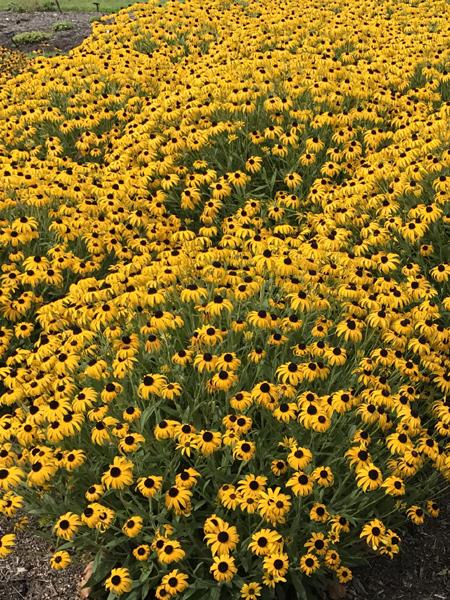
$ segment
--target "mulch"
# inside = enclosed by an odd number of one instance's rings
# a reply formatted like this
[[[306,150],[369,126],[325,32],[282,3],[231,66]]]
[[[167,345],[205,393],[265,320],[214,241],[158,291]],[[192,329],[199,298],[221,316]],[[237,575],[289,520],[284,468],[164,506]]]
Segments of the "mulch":
[[[15,551],[4,559],[0,559],[0,600],[80,600],[77,589],[85,565],[75,560],[73,564],[65,570],[57,572],[51,569],[49,561],[52,552],[49,543],[35,534],[35,525],[31,525],[25,530],[17,532],[16,545]],[[0,535],[2,529],[0,523]]]
[[[353,600],[448,600],[450,596],[450,496],[448,495],[438,502],[442,509],[438,519],[428,519],[424,525],[419,527],[410,525],[402,538],[400,554],[393,560],[386,558],[376,558],[367,566],[354,569],[354,580],[348,589],[345,598]]]
[[[0,46],[18,50],[25,52],[42,51],[50,53],[66,52],[78,45],[91,33],[91,23],[92,19],[101,17],[102,13],[89,12],[85,13],[77,12],[37,12],[23,13],[8,11],[0,11]],[[52,38],[44,43],[37,43],[17,46],[13,41],[14,34],[33,31],[44,31],[52,33]],[[65,31],[53,31],[52,26],[61,22],[67,22],[72,24],[75,28]]]

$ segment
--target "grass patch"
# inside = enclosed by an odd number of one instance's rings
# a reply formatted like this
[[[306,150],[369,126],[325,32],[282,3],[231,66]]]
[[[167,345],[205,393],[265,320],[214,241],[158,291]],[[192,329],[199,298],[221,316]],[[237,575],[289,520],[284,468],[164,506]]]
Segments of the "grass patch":
[[[90,0],[60,0],[60,4],[62,11],[69,12],[97,12],[97,5],[98,3],[98,12],[107,13],[115,12],[123,8],[136,3],[132,0],[100,0],[97,4]],[[51,12],[58,11],[55,0],[0,0],[0,10],[5,10],[20,12],[43,12],[47,11]]]

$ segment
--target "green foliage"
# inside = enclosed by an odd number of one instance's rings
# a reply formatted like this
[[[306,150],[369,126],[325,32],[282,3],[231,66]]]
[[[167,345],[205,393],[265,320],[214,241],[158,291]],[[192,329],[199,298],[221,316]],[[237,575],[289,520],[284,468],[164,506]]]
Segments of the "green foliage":
[[[52,0],[11,0],[4,9],[13,12],[25,13],[40,12],[50,12],[56,10],[56,3]],[[2,4],[1,0],[0,1],[0,9],[2,8]]]
[[[50,40],[53,34],[43,31],[31,31],[29,32],[22,32],[14,35],[12,39],[13,43],[17,45],[25,45],[38,43]]]
[[[63,21],[61,22],[53,23],[52,28],[55,32],[60,31],[66,31],[74,29],[74,24],[68,21]]]

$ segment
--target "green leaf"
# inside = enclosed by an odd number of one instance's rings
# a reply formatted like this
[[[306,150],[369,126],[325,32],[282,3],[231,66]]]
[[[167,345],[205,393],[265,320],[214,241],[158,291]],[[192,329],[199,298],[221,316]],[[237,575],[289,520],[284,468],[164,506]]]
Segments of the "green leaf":
[[[141,586],[141,596],[142,600],[145,600],[150,590],[150,582],[148,581]]]
[[[93,571],[92,575],[88,581],[85,587],[90,587],[101,582],[108,576],[115,564],[115,559],[111,558],[108,558],[106,554],[101,550],[100,550],[95,557],[93,563]]]
[[[298,600],[308,600],[308,597],[307,592],[302,582],[301,577],[297,572],[294,571],[290,573],[290,577],[292,584],[297,592],[297,596]]]
[[[221,593],[222,589],[220,587],[216,587],[211,589],[209,593],[209,600],[220,600]]]

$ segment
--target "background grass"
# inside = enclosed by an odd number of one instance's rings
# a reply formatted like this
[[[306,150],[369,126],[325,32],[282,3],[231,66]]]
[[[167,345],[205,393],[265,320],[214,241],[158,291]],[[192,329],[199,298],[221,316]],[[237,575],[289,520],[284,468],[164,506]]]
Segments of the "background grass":
[[[11,10],[25,12],[31,12],[41,10],[45,7],[50,7],[52,3],[55,9],[49,8],[52,12],[57,10],[56,4],[50,0],[0,0],[0,10]],[[60,4],[63,11],[86,12],[96,12],[96,7],[92,0],[60,0]],[[136,0],[99,0],[99,11],[104,13],[115,12],[136,2]]]

